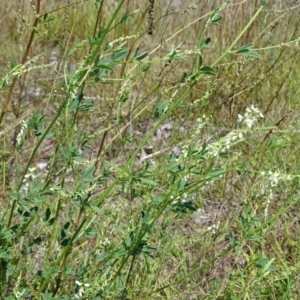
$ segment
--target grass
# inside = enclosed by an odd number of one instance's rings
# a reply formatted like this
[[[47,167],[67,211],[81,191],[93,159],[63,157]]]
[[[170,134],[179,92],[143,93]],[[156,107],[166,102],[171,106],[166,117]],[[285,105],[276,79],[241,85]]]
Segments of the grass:
[[[194,4],[164,1],[53,1],[49,4],[38,1],[8,3],[3,1],[0,17],[2,32],[0,50],[1,103],[0,120],[1,171],[0,284],[1,299],[299,299],[299,164],[297,158],[299,147],[298,117],[299,95],[299,5],[294,1],[200,1]]]

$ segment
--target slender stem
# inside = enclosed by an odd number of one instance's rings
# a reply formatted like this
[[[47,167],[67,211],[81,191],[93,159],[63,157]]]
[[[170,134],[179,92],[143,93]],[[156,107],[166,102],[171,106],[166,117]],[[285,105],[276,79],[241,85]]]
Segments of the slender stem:
[[[72,246],[73,245],[75,240],[83,227],[87,219],[85,218],[81,223],[79,227],[76,230],[74,234],[70,240],[68,244],[61,253],[49,272],[48,276],[43,280],[39,289],[37,293],[37,298],[40,299],[39,297],[41,292],[43,292],[45,287],[48,283],[54,271],[61,261],[66,261],[68,254],[70,254]]]
[[[93,212],[90,212],[90,214],[82,220],[69,242],[68,244],[61,253],[51,269],[48,275],[41,284],[36,297],[39,297],[41,293],[45,288],[49,281],[56,267],[63,261],[63,264],[66,264],[67,258],[71,252],[72,245],[84,226],[84,225],[89,218]],[[125,0],[121,0],[119,4],[111,18],[110,21],[91,55],[87,61],[86,65],[89,65],[90,62],[94,60],[94,59],[98,53],[104,39],[117,15],[123,4]],[[20,189],[25,176],[33,158],[40,144],[56,121],[58,117],[61,113],[68,100],[70,97],[70,95],[67,96],[63,104],[59,109],[55,117],[49,126],[36,147],[35,148],[31,156],[28,164],[22,178],[19,188]],[[90,68],[84,68],[84,71],[80,75],[74,84],[83,83],[88,72]],[[114,186],[113,183],[110,188],[106,190],[107,194]],[[58,286],[60,283],[60,274],[57,280]],[[114,181],[115,185],[118,181],[118,178]]]
[[[21,65],[22,65],[26,62],[34,37],[39,20],[40,6],[41,0],[36,0],[36,16],[34,22],[32,26],[31,34],[21,61]],[[3,109],[0,115],[0,124],[1,124],[3,119],[7,112],[8,106],[11,100],[12,95],[18,78],[16,77],[14,77],[10,86],[9,91],[7,95],[6,100],[4,104]]]
[[[25,177],[39,147],[49,132],[50,130],[56,122],[62,111],[69,97],[66,97],[66,98],[63,103],[59,108],[55,116],[48,127],[45,131],[41,137],[38,141],[32,152],[28,162],[23,172],[20,182],[18,186],[18,190],[19,192],[21,188]],[[17,200],[14,200],[12,206],[8,223],[8,227],[10,227],[13,215],[14,210],[16,205]]]
[[[95,38],[96,36],[97,28],[99,25],[100,18],[103,5],[103,2],[105,1],[101,1],[100,4],[100,5],[97,12],[97,16],[94,28],[93,37]]]
[[[136,256],[134,255],[133,254],[132,259],[130,265],[130,267],[128,271],[125,285],[126,287],[126,289],[130,278],[130,276],[132,272]],[[127,291],[126,290],[125,288],[123,294]]]
[[[260,7],[248,23],[241,32],[232,43],[224,52],[211,66],[212,67],[213,67],[219,64],[221,60],[227,56],[237,43],[248,29],[260,13],[268,1],[269,0],[265,0],[264,5],[263,3]]]
[[[167,117],[172,110],[179,105],[182,101],[190,92],[193,87],[196,83],[196,81],[191,84],[191,85],[178,99],[170,108],[169,113],[164,114],[161,118],[153,127],[148,133],[142,141],[136,150],[126,164],[125,168],[132,164],[133,160],[155,131],[158,127]],[[262,10],[263,6],[261,6],[256,13],[239,35],[221,57],[214,62],[212,66],[217,65],[231,50],[246,31],[254,20]],[[147,232],[142,232],[132,250],[126,255],[117,271],[115,274],[114,278],[116,278],[122,269],[128,259],[145,234]],[[162,212],[168,205],[168,200],[151,224],[153,225],[157,220]],[[204,77],[204,73],[198,77],[197,82]]]

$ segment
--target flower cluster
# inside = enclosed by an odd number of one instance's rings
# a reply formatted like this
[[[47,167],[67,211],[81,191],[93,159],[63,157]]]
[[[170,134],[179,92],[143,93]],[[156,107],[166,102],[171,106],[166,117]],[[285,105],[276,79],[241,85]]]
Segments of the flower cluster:
[[[21,186],[20,193],[21,193],[25,195],[28,195],[29,191],[29,186],[30,186],[29,184],[30,180],[34,180],[36,177],[35,173],[36,169],[35,166],[34,168],[30,168],[28,169],[28,173],[26,174],[24,178],[22,188]]]
[[[211,226],[207,227],[207,229],[205,230],[212,232],[214,235],[216,233],[219,228],[220,222],[219,220],[217,223],[218,224],[214,224]]]
[[[245,124],[250,130],[259,118],[264,118],[263,114],[260,111],[260,110],[255,107],[253,106],[255,105],[251,105],[251,107],[247,107],[245,112],[244,115],[242,115],[238,114],[238,118],[237,122],[243,124]]]
[[[279,182],[285,181],[289,181],[293,178],[290,175],[282,174],[276,171],[274,172],[270,170],[267,172],[262,172],[261,175],[263,179],[264,184],[261,190],[261,194],[264,195],[265,199],[264,203],[263,203],[265,208],[264,209],[265,218],[267,218],[268,214],[268,209],[271,202],[274,197],[273,191],[276,186],[278,186]]]
[[[276,171],[274,172],[270,170],[267,172],[261,172],[261,175],[264,179],[265,184],[265,188],[261,191],[262,194],[266,194],[267,193],[269,189],[271,189],[275,187],[279,184],[280,181],[288,181],[292,179],[291,175],[282,174]]]
[[[21,124],[21,128],[19,133],[18,134],[16,140],[17,138],[17,145],[19,149],[21,149],[24,143],[24,138],[26,134],[27,130],[28,126],[27,128],[27,123],[23,120]]]
[[[216,157],[220,155],[221,154],[225,154],[230,148],[241,140],[243,139],[243,135],[241,132],[237,131],[232,131],[218,141],[207,146],[208,152],[212,157]]]
[[[115,44],[121,42],[121,43],[129,40],[130,39],[137,39],[135,38],[139,37],[139,33],[133,35],[122,37],[121,37],[113,41],[109,42],[109,46],[111,47]],[[136,10],[135,12],[137,12]]]
[[[75,283],[77,286],[78,292],[74,295],[74,299],[81,299],[83,296],[85,292],[84,287],[88,288],[90,285],[88,284],[84,284],[76,280]]]
[[[207,123],[209,120],[209,118],[205,115],[204,114],[201,118],[197,118],[197,126],[194,132],[191,136],[190,141],[193,141],[197,139],[204,127]],[[183,148],[182,153],[183,151],[183,157],[185,157],[186,158],[188,154],[188,149],[189,145],[188,143],[184,145]]]

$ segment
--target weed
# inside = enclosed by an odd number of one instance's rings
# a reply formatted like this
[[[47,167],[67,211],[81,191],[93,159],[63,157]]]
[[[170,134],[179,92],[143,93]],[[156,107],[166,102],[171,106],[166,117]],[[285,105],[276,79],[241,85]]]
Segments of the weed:
[[[298,299],[299,282],[298,215],[299,200],[298,149],[299,49],[299,4],[292,1],[274,3],[269,1],[200,1],[193,4],[176,1],[54,1],[47,3],[37,1],[3,2],[0,21],[2,25],[0,87],[1,204],[0,219],[0,299]]]

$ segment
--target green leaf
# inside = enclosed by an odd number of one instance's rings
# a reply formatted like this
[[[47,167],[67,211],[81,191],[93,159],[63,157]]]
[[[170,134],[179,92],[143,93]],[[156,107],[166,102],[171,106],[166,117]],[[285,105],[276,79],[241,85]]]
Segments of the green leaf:
[[[35,180],[33,184],[31,189],[31,193],[34,195],[38,194],[38,192],[39,192],[41,188],[43,183],[42,182],[40,179],[36,179],[38,180]]]
[[[98,234],[99,232],[98,230],[90,228],[86,228],[84,232],[86,237],[89,238],[91,238]]]
[[[258,260],[257,260],[255,264],[257,266],[255,267],[261,268],[265,268],[266,271],[273,271],[277,269],[273,266],[271,264],[274,259],[270,260],[269,258],[263,258]]]
[[[211,18],[210,22],[214,25],[220,25],[219,22],[222,18],[222,16],[218,14],[214,14],[216,15],[211,16]]]
[[[260,59],[262,58],[261,55],[254,51],[247,51],[249,52],[241,53],[241,54],[249,56]]]
[[[189,212],[193,212],[198,210],[197,209],[192,203],[193,202],[179,202],[172,205],[171,210],[175,212],[185,214]]]
[[[124,239],[124,244],[126,249],[129,249],[132,244],[132,240],[131,237],[126,237],[128,238]]]
[[[31,217],[35,215],[36,215],[37,211],[38,211],[38,207],[36,206],[29,209],[28,208],[23,206],[22,208],[21,205],[18,209],[18,212],[20,216],[27,218]]]
[[[9,255],[6,251],[2,250],[0,250],[0,259],[11,259],[11,255]]]
[[[207,38],[202,40],[200,44],[200,48],[209,48],[208,44],[211,42],[211,38],[209,37]]]
[[[78,108],[79,111],[88,111],[90,112],[95,110],[95,108],[92,101],[89,100],[89,101],[82,102],[80,106]]]
[[[168,171],[172,173],[177,173],[182,171],[186,168],[185,167],[179,164],[178,165],[177,158],[175,155],[172,155],[170,159],[170,161],[168,167]]]
[[[94,181],[94,176],[95,166],[91,166],[91,167],[84,171],[83,175],[83,179],[84,181],[93,183]]]
[[[145,52],[141,54],[140,55],[135,57],[136,60],[140,61],[143,60],[146,56],[147,58],[148,53],[149,52]]]
[[[100,54],[97,54],[94,61],[94,66],[98,66],[97,65],[99,62],[100,58]]]
[[[66,222],[60,232],[60,234],[59,239],[58,239],[61,246],[67,246],[69,242],[71,239],[71,238],[69,234],[70,227],[71,223],[70,222]]]
[[[101,262],[105,260],[110,257],[110,254],[109,253],[105,253],[101,255],[97,258],[96,257],[96,262],[102,261]]]
[[[74,98],[76,99],[73,99],[71,103],[70,103],[68,108],[69,112],[71,112],[77,110],[79,103],[79,102],[78,98]]]
[[[48,222],[48,220],[49,220],[51,215],[51,211],[50,208],[47,208],[45,212],[44,219],[42,219],[46,222]]]
[[[35,136],[39,136],[43,133],[40,132],[41,128],[42,130],[43,124],[44,115],[42,115],[36,110],[35,109],[33,116],[28,121],[28,129],[34,132],[35,134]]]
[[[117,283],[116,286],[115,286],[118,291],[123,291],[126,287],[120,283]]]
[[[103,64],[99,64],[98,63],[97,68],[111,71],[113,72],[113,70],[110,66]]]
[[[52,293],[51,293],[45,292],[47,293],[43,293],[42,296],[42,300],[53,300],[57,298],[52,297]]]
[[[126,49],[121,49],[118,51],[114,52],[113,57],[112,56],[113,61],[121,60],[122,59],[128,55],[128,50]]]
[[[167,101],[163,101],[161,104],[159,101],[161,97],[161,94],[160,94],[157,99],[156,102],[154,109],[154,117],[158,118],[159,117],[163,114],[168,105],[168,102]]]
[[[121,25],[123,22],[133,19],[132,18],[132,16],[139,10],[135,10],[135,11],[129,13],[129,12],[124,13],[121,18],[119,22],[120,22]]]
[[[172,57],[169,57],[170,60],[181,60],[179,61],[184,60],[186,60],[186,58],[182,56],[176,54],[176,55],[173,56],[172,54]]]
[[[129,98],[130,91],[128,90],[124,90],[120,97],[120,103],[126,103]]]
[[[134,57],[135,59],[138,55],[139,51],[139,47],[136,48],[133,58]]]
[[[135,248],[132,254],[134,256],[138,255],[142,253],[143,253],[153,258],[155,258],[154,257],[151,252],[154,250],[156,250],[156,248],[148,246],[147,240],[146,239],[142,239],[138,246]]]
[[[202,67],[198,70],[201,70],[199,71],[207,75],[214,75],[216,74],[214,70],[214,69],[209,66],[204,66]]]
[[[186,82],[187,74],[188,73],[184,72],[181,78],[180,83],[182,83]]]
[[[207,176],[208,179],[212,179],[218,177],[219,177],[223,174],[225,173],[225,169],[221,168],[217,169],[216,169],[208,173]]]
[[[261,236],[257,235],[252,235],[248,238],[251,240],[257,243],[260,243],[261,241]]]
[[[128,254],[128,250],[120,250],[116,251],[114,254],[113,252],[113,257],[115,258],[119,258]]]
[[[140,181],[145,183],[148,184],[156,186],[158,184],[156,182],[150,179],[146,178],[142,178],[144,177],[140,178]]]
[[[103,59],[97,62],[98,63],[94,66],[97,67],[106,66],[110,65],[113,61],[113,59],[109,58],[105,59]]]
[[[187,183],[185,179],[183,178],[182,177],[178,183],[177,190],[178,191],[183,190],[187,185]]]
[[[113,70],[109,65],[110,64],[113,62],[111,59],[106,59],[99,61],[95,67],[89,74],[90,76],[94,76],[94,81],[97,82],[101,79],[100,78],[105,76],[109,73],[114,71]]]
[[[157,197],[153,199],[153,203],[157,205],[161,204],[165,199],[164,197],[160,196],[158,197]]]
[[[257,58],[261,59],[261,55],[254,51],[251,51],[251,49],[253,46],[252,42],[251,44],[248,44],[241,47],[234,52],[234,53],[239,54],[245,55]]]
[[[5,226],[1,225],[0,226],[1,229],[0,234],[0,240],[10,240],[12,237],[12,231],[11,229],[7,229]]]
[[[99,207],[91,205],[90,207],[94,212],[99,213],[102,211]]]
[[[44,268],[42,271],[42,277],[46,278],[50,275],[54,277],[58,274],[60,273],[60,269],[57,267],[55,267],[51,266],[53,267]]]
[[[251,44],[247,44],[243,46],[236,50],[237,54],[238,53],[245,51],[249,51],[253,46],[253,43],[249,43]]]

